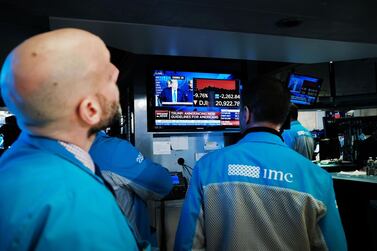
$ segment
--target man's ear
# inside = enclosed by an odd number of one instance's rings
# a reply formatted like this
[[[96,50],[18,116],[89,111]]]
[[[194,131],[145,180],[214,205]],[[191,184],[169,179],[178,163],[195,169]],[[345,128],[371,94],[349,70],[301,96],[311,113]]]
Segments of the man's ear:
[[[248,107],[246,106],[245,106],[241,109],[243,109],[242,117],[243,115],[243,121],[245,121],[245,124],[249,124],[251,117],[250,111]]]
[[[80,102],[78,109],[78,112],[80,117],[86,124],[90,125],[94,125],[100,122],[102,112],[101,107],[97,99],[89,98],[89,97],[84,99]]]

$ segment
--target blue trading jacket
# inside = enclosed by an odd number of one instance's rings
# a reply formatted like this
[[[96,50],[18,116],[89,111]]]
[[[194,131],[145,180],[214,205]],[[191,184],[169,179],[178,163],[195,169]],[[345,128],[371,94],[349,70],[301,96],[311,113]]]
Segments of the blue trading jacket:
[[[20,137],[0,159],[0,250],[122,250],[137,250],[135,239],[114,198],[108,189],[104,186],[103,181],[94,174],[61,145],[56,140],[40,137],[32,136],[22,133]]]
[[[290,129],[284,131],[282,135],[284,141],[288,146],[304,156],[311,160],[313,156],[314,148],[314,140],[309,130],[302,126],[300,122],[296,120],[297,121],[292,121],[290,125]]]
[[[162,198],[169,193],[172,188],[172,184],[171,177],[168,170],[146,158],[134,147],[128,141],[114,137],[109,137],[102,131],[97,134],[90,151],[90,153],[95,163],[99,166],[105,177],[113,187],[117,196],[118,202],[134,229],[138,239],[145,240],[152,244],[153,247],[157,247],[156,239],[150,228],[149,212],[146,203],[147,200],[157,200]]]
[[[346,242],[336,203],[331,176],[325,171],[285,145],[277,134],[266,132],[250,132],[236,144],[206,155],[198,162],[194,170],[189,189],[185,199],[176,235],[175,250],[305,250],[347,250]]]

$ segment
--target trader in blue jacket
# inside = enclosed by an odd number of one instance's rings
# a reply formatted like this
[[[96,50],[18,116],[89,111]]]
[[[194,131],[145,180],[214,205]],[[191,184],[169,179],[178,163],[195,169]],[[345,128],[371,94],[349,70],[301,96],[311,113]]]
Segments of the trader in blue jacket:
[[[60,29],[35,36],[27,40],[13,50],[6,59],[1,71],[0,80],[3,99],[9,110],[15,115],[23,132],[10,149],[5,152],[0,161],[0,250],[138,250],[134,235],[128,223],[122,213],[110,189],[101,177],[88,152],[97,131],[107,126],[109,122],[116,112],[119,104],[119,92],[116,84],[118,69],[110,63],[109,52],[101,39],[90,33],[76,29]]]
[[[347,249],[346,240],[336,204],[331,176],[324,170],[290,148],[284,143],[278,131],[285,120],[288,110],[290,95],[280,82],[274,79],[260,78],[253,81],[248,85],[243,86],[241,100],[240,125],[243,138],[236,144],[208,154],[201,159],[196,165],[184,203],[175,239],[175,250],[343,250]]]
[[[285,143],[291,148],[297,152],[301,154],[310,160],[312,160],[314,151],[314,140],[312,136],[310,131],[303,126],[298,120],[298,110],[297,105],[291,104],[289,109],[290,125],[290,129],[285,130],[282,134]]]
[[[150,243],[154,249],[158,248],[155,232],[151,230],[151,225],[147,203],[148,200],[159,200],[169,193],[172,188],[172,184],[171,177],[167,169],[145,157],[133,146],[126,140],[116,137],[108,136],[103,130],[97,134],[89,153],[92,157],[94,161],[101,169],[102,173],[105,178],[113,187],[119,204],[132,226],[139,241],[146,241]]]

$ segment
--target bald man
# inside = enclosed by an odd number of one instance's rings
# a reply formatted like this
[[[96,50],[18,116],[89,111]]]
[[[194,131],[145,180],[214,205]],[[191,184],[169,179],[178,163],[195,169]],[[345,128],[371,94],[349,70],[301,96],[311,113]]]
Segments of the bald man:
[[[0,81],[3,99],[9,110],[17,116],[19,126],[23,131],[19,138],[0,159],[0,250],[134,250],[138,248],[132,232],[111,192],[106,186],[88,153],[96,133],[108,125],[116,113],[119,102],[119,93],[116,83],[119,71],[110,61],[109,53],[101,39],[85,31],[74,29],[61,29],[32,37],[15,48],[8,56],[1,70]]]

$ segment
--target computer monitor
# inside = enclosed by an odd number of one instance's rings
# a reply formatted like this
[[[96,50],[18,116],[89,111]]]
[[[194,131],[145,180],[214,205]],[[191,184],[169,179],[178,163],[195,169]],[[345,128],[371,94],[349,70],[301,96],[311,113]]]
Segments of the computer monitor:
[[[237,131],[239,127],[240,84],[233,74],[229,73],[189,72],[184,71],[154,70],[152,73],[153,77],[151,82],[150,89],[148,112],[148,130],[157,132],[202,131],[212,131],[217,130],[230,131]]]
[[[291,102],[298,105],[311,105],[317,102],[317,100],[321,87],[322,79],[315,77],[293,73],[290,73],[288,80],[288,87],[291,93]]]
[[[328,138],[320,139],[319,142],[320,160],[338,159],[340,156],[340,143],[338,138],[337,137],[335,138]]]

